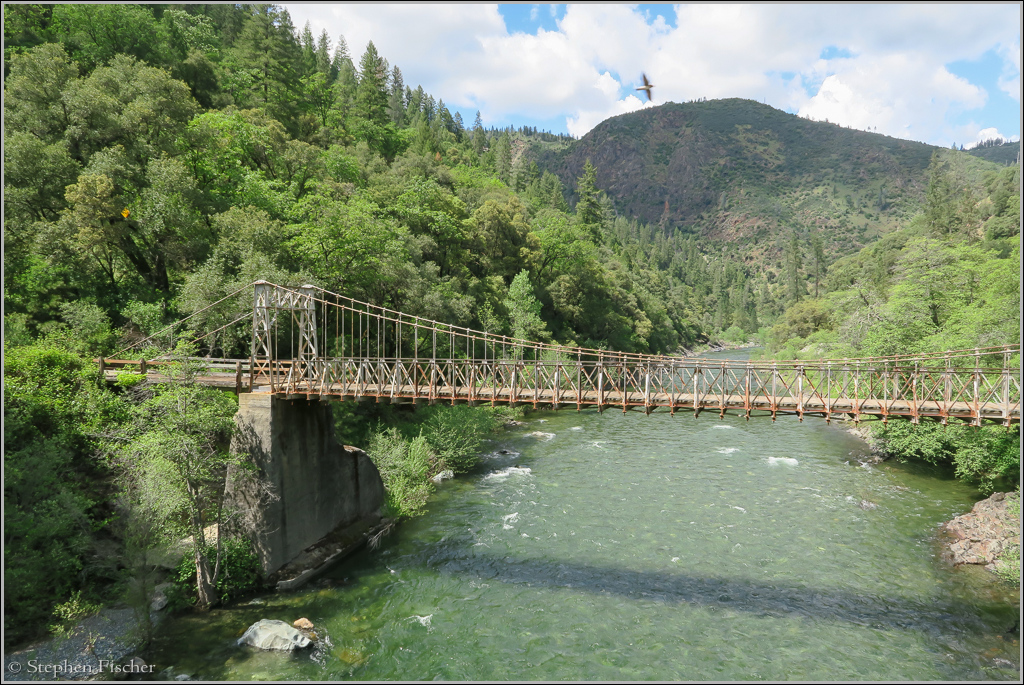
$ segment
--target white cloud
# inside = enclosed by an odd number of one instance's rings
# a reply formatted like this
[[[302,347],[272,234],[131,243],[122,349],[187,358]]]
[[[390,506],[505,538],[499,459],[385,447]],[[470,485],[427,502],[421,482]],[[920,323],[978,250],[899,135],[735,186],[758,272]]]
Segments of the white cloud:
[[[651,105],[646,100],[642,101],[634,95],[629,95],[623,99],[614,102],[608,107],[597,110],[582,111],[576,117],[566,117],[567,131],[574,136],[582,136],[599,123],[611,117],[638,110]]]
[[[966,136],[973,139],[973,141],[964,145],[965,149],[971,149],[977,147],[980,143],[992,140],[1001,139],[1008,142],[1013,142],[1019,140],[1019,136],[1007,136],[1002,134],[994,127],[991,127],[982,129],[972,136]]]
[[[985,107],[989,93],[948,71],[945,65],[961,60],[975,60],[994,48],[1005,60],[998,87],[1020,101],[1020,6],[988,4],[820,5],[676,5],[676,28],[657,18],[650,24],[638,8],[619,4],[568,5],[555,30],[510,34],[495,5],[286,5],[298,27],[308,19],[316,34],[325,26],[333,39],[343,32],[356,62],[370,39],[391,64],[401,67],[407,85],[422,84],[426,91],[461,109],[480,109],[486,123],[506,121],[513,116],[543,120],[564,116],[571,132],[580,136],[606,117],[642,107],[633,89],[644,71],[654,84],[655,104],[699,98],[742,97],[859,128],[876,127],[882,133],[948,145],[955,117]],[[827,46],[850,52],[851,57],[819,59]]]
[[[798,114],[818,120],[825,120],[863,130],[874,127],[882,134],[921,140],[934,140],[946,134],[945,114],[956,109],[974,109],[984,105],[986,98],[984,90],[916,55],[894,54],[885,57],[835,60],[817,93],[799,107]]]

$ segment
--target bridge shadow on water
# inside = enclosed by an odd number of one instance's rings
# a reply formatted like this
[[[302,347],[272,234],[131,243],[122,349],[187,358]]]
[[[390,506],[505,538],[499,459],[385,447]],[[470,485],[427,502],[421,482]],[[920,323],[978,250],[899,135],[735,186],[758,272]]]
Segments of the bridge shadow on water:
[[[480,577],[504,583],[605,595],[615,595],[641,603],[690,605],[710,610],[741,612],[767,618],[789,618],[843,622],[873,629],[923,631],[936,638],[953,633],[997,633],[993,626],[1011,625],[1015,615],[1011,608],[994,602],[987,606],[978,606],[938,592],[926,596],[910,597],[897,594],[867,594],[848,587],[815,588],[795,582],[694,575],[684,571],[642,571],[566,561],[550,561],[535,559],[503,559],[472,554],[452,556],[450,547],[443,560],[436,553],[428,564],[443,574]]]

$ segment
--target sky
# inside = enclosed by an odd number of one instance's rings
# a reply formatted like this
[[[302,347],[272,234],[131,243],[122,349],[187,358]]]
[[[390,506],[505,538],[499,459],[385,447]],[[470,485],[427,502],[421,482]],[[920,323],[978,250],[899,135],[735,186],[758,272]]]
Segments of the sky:
[[[406,86],[421,86],[470,126],[479,110],[485,127],[530,126],[580,137],[609,117],[669,102],[737,97],[756,100],[793,114],[934,145],[969,147],[994,137],[1019,141],[1021,122],[1021,4],[1014,4],[653,4],[344,4],[283,4],[299,30],[308,22],[315,36],[326,30],[334,46],[342,35],[356,66],[370,40],[391,66],[399,66]],[[638,90],[644,73],[654,85],[652,103]]]

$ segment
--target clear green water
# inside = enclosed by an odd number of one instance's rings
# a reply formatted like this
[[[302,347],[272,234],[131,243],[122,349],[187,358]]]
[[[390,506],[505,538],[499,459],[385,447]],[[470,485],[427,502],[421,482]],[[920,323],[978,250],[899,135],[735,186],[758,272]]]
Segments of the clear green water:
[[[255,680],[507,680],[1017,680],[1018,672],[1000,665],[999,658],[1020,664],[1019,646],[1001,635],[1017,617],[1019,596],[978,568],[953,569],[938,558],[937,525],[971,507],[977,493],[933,470],[892,465],[860,467],[854,458],[867,454],[862,443],[821,420],[719,418],[715,415],[564,412],[531,414],[526,425],[493,441],[479,473],[442,484],[424,517],[405,523],[375,551],[363,550],[310,587],[195,616],[172,617],[161,626],[146,661],[206,679]],[[316,648],[295,654],[262,653],[233,643],[250,624],[263,617],[290,621],[309,617],[323,638]]]

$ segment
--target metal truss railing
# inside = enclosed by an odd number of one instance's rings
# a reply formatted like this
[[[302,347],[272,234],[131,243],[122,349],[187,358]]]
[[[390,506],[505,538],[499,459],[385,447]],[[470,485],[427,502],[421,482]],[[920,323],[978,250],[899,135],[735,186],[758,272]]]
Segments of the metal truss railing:
[[[585,407],[682,411],[737,411],[749,416],[754,412],[818,415],[830,420],[834,415],[890,417],[960,419],[978,425],[987,420],[1009,426],[1020,421],[1020,372],[1010,361],[1019,362],[1019,346],[864,359],[779,362],[751,362],[679,358],[554,345],[493,334],[413,316],[349,298],[312,286],[289,288],[261,281],[255,283],[252,353],[249,384],[286,396],[440,402],[497,403]]]

